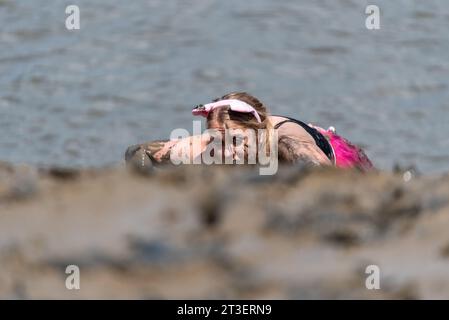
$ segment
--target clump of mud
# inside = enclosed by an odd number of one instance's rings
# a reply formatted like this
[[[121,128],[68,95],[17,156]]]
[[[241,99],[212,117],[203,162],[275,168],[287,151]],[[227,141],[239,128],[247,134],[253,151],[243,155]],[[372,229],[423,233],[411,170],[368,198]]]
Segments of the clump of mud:
[[[168,168],[144,174],[136,174],[120,168],[97,171],[81,171],[59,168],[40,170],[1,164],[0,172],[0,298],[285,298],[290,299],[331,298],[449,298],[449,279],[446,274],[449,267],[449,177],[433,177],[405,178],[401,173],[373,173],[369,174],[331,169],[314,170],[289,167],[283,168],[274,176],[260,176],[257,169],[234,167],[199,167]],[[65,269],[69,264],[80,267],[80,290],[67,290]],[[373,264],[380,268],[380,290],[368,290],[365,285],[367,266]]]

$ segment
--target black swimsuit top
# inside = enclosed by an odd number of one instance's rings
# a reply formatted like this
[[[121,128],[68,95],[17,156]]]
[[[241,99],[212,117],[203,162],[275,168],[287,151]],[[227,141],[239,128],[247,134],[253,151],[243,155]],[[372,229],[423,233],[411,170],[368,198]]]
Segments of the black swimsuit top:
[[[277,116],[280,117],[287,118],[287,120],[284,120],[280,122],[274,126],[274,129],[278,129],[282,124],[286,123],[291,122],[295,123],[299,125],[311,135],[317,145],[329,159],[333,163],[334,159],[332,148],[329,142],[324,135],[314,128],[313,128],[301,121],[291,118],[283,116]]]

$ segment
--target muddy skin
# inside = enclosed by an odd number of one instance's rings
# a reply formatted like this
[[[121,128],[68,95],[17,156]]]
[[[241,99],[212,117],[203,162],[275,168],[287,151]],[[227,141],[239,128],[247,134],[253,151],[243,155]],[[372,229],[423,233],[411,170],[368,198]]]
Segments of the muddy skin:
[[[164,144],[169,140],[156,140],[158,141],[153,141],[128,147],[125,153],[125,159],[127,167],[133,170],[144,173],[149,173],[153,171],[154,167],[165,165],[170,163],[169,153],[162,155],[162,157],[157,160],[155,159],[154,155],[164,147]]]

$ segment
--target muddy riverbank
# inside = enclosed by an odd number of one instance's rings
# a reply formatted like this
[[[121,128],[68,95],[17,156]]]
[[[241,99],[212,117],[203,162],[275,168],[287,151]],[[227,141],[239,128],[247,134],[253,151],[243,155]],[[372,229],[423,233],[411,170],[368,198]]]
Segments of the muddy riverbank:
[[[163,170],[146,175],[130,172],[124,168],[112,168],[100,170],[38,169],[1,164],[0,172],[0,298],[280,298],[297,299],[320,298],[449,298],[449,176],[404,178],[402,174],[384,173],[360,174],[356,172],[325,169],[314,171],[284,167],[275,177],[259,176],[257,169],[194,167]],[[368,290],[365,286],[365,267],[373,263],[380,268],[380,290]],[[68,290],[65,286],[67,264],[80,267],[80,290]]]

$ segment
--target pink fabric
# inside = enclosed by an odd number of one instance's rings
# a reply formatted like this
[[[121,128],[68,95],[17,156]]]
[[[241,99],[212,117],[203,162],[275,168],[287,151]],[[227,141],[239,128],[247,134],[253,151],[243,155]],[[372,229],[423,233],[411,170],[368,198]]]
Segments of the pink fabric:
[[[362,149],[354,145],[347,140],[331,131],[332,130],[325,130],[316,126],[315,128],[328,138],[331,145],[334,151],[335,158],[336,162],[336,166],[342,168],[350,168],[354,167],[359,169],[363,171],[368,171],[373,169],[373,165]]]
[[[192,110],[192,114],[196,116],[198,115],[206,117],[209,113],[212,110],[219,107],[229,106],[232,111],[244,113],[252,113],[259,123],[261,123],[260,117],[256,110],[250,105],[240,100],[234,99],[229,99],[225,100],[222,100],[204,105],[200,107],[197,107]]]

